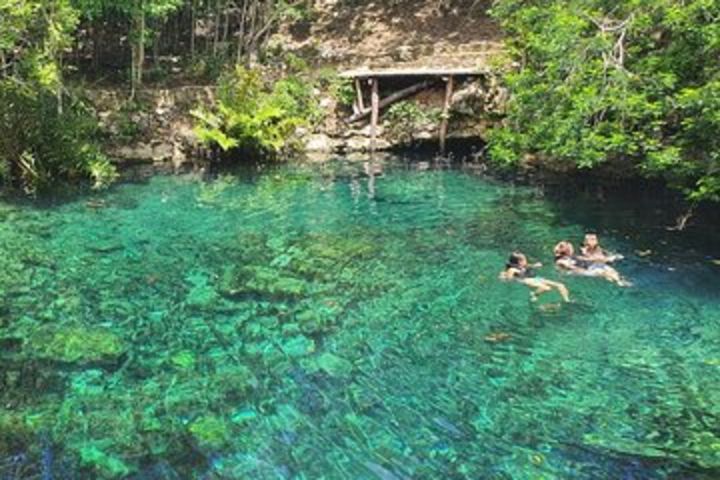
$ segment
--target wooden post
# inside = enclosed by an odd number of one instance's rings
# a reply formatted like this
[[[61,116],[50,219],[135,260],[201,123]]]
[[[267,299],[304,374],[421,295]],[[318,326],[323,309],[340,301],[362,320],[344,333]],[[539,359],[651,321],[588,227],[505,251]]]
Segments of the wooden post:
[[[365,107],[364,102],[361,82],[359,78],[356,78],[354,84],[355,82],[356,98],[356,110],[353,114],[357,114],[365,111]]]
[[[440,139],[440,151],[444,156],[446,149],[446,139],[448,127],[449,113],[452,100],[454,79],[452,75],[445,78],[446,84],[446,90],[439,135]]]
[[[379,117],[379,82],[377,78],[371,78],[370,81],[372,87],[371,102],[371,132],[370,149],[372,153],[376,150],[376,142],[377,128]]]

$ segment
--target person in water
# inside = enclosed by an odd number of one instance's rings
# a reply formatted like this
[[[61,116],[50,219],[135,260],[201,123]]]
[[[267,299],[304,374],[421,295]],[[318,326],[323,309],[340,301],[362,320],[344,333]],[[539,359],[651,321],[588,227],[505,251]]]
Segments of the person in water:
[[[597,234],[591,233],[587,233],[584,238],[584,242],[581,248],[581,254],[578,258],[595,263],[611,263],[625,258],[619,254],[613,254],[606,251],[600,246]]]
[[[555,265],[562,270],[571,273],[586,276],[603,278],[620,286],[629,286],[630,284],[620,276],[619,272],[612,267],[604,263],[592,261],[575,255],[573,245],[567,241],[561,241],[554,247]]]
[[[529,264],[526,255],[516,251],[511,254],[505,267],[499,276],[503,280],[514,280],[532,288],[531,297],[533,301],[537,300],[538,296],[554,289],[557,290],[565,302],[569,302],[569,292],[564,284],[536,276],[532,268],[539,268],[543,265],[539,263]]]

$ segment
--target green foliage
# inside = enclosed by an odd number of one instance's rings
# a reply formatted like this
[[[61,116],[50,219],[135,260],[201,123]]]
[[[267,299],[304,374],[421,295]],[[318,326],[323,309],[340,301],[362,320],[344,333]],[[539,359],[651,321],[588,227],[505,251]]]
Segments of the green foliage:
[[[238,67],[221,78],[216,105],[212,109],[198,108],[192,112],[197,121],[195,130],[201,141],[208,145],[214,145],[225,151],[241,148],[274,157],[281,152],[296,147],[294,134],[298,128],[309,124],[317,114],[318,109],[313,99],[310,84],[298,77],[290,76],[270,84],[263,81],[261,70]]]
[[[61,179],[91,178],[97,188],[112,182],[116,175],[115,169],[100,152],[94,142],[96,126],[95,121],[82,102],[76,101],[65,105],[63,111],[59,113],[56,96],[48,90],[10,79],[0,82],[0,130],[14,134],[0,136],[0,179],[3,183],[20,186],[29,193],[49,188],[53,183]]]
[[[508,33],[510,51],[521,66],[505,77],[511,94],[506,125],[492,134],[490,144],[491,157],[500,164],[516,165],[527,152],[549,159],[559,168],[594,168],[604,164],[635,169],[645,175],[662,177],[672,185],[684,190],[691,200],[720,200],[720,141],[716,133],[720,127],[720,65],[717,59],[720,54],[720,3],[706,0],[696,0],[680,3],[669,0],[624,0],[619,2],[566,0],[498,0],[492,12]]]
[[[192,60],[187,68],[187,72],[190,77],[203,81],[207,81],[216,82],[221,76],[227,60],[220,57],[204,56],[192,59]]]
[[[57,88],[61,81],[61,72],[57,62],[60,53],[71,46],[73,39],[72,34],[78,22],[78,14],[68,0],[29,1],[21,0],[0,0],[0,57],[3,61],[0,65],[0,78],[7,76],[9,71],[16,77],[35,81],[40,86],[46,88]]]
[[[78,23],[79,13],[68,0],[32,1],[0,0],[0,104],[0,130],[14,134],[0,136],[0,183],[21,186],[28,194],[44,189],[60,179],[85,177],[93,180],[95,187],[101,187],[112,181],[116,174],[113,166],[103,157],[94,143],[95,122],[85,105],[66,91],[62,80],[61,53],[72,46],[74,31]]]
[[[441,114],[440,109],[423,108],[417,103],[413,101],[402,101],[392,105],[388,110],[386,116],[386,123],[390,134],[396,138],[403,142],[412,142],[415,133],[424,127],[430,124],[437,125]]]
[[[341,105],[345,107],[351,107],[355,101],[356,95],[355,85],[352,79],[335,76],[327,89],[330,93],[337,101]]]

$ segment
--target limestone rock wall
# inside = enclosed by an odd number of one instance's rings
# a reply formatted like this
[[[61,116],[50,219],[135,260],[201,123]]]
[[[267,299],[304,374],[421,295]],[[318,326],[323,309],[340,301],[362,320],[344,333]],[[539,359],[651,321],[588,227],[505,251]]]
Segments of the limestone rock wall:
[[[94,105],[105,140],[107,155],[118,164],[137,163],[160,164],[178,169],[189,164],[202,163],[209,153],[199,144],[193,129],[191,110],[201,105],[211,105],[215,98],[215,88],[206,86],[168,89],[146,89],[139,92],[136,100],[129,104],[125,90],[95,90],[87,93]],[[449,138],[477,139],[480,144],[489,130],[502,116],[507,94],[494,77],[483,77],[459,83],[453,98],[449,127]],[[312,128],[298,132],[308,152],[360,152],[368,150],[370,145],[370,129],[368,119],[348,125],[346,121],[352,112],[338,104],[335,98],[324,92],[317,91],[319,105],[325,114],[323,120]],[[399,121],[382,111],[376,144],[378,150],[401,148],[423,141],[432,142],[438,141],[440,116],[445,91],[440,83],[437,88],[423,92],[408,100],[415,103],[420,111],[434,113]]]
[[[168,89],[147,89],[139,91],[135,100],[129,103],[127,91],[109,89],[89,91],[87,94],[94,106],[105,141],[105,153],[117,163],[141,163],[170,164],[176,168],[199,159],[203,154],[193,130],[193,120],[190,111],[200,105],[213,103],[215,96],[215,88],[208,86],[187,86]]]

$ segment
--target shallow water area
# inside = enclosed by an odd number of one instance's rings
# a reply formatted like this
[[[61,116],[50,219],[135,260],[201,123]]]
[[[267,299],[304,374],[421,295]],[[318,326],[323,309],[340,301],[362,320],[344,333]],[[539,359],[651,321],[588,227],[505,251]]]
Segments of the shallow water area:
[[[394,156],[377,162],[342,160],[212,176],[158,176],[52,206],[0,203],[0,402],[0,478],[38,478],[235,479],[625,479],[718,478],[720,470],[720,270],[715,232],[668,232],[656,215],[643,215],[635,206],[553,197],[539,189],[496,182],[455,166]],[[635,285],[621,289],[602,280],[564,276],[552,269],[551,245],[565,237],[577,243],[587,229],[598,230],[603,246],[626,255],[617,266]],[[574,302],[564,305],[553,292],[532,303],[525,286],[496,280],[509,252],[519,248],[544,265],[539,274],[568,284]]]

